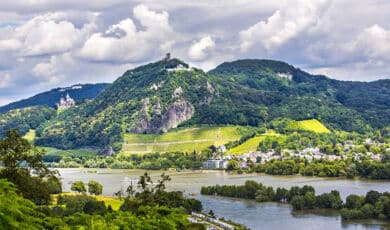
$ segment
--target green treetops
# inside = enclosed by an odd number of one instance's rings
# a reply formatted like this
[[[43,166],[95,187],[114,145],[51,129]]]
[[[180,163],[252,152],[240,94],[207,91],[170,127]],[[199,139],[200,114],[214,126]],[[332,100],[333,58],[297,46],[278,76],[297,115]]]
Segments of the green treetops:
[[[74,182],[73,182],[71,186],[71,190],[74,191],[81,193],[85,193],[86,191],[85,185],[84,182],[80,181],[76,181]]]
[[[103,187],[99,182],[91,180],[91,181],[88,182],[88,191],[92,196],[92,194],[97,195],[101,195],[103,190]]]
[[[4,139],[0,139],[0,160],[3,164],[4,168],[0,170],[0,177],[8,180],[16,185],[17,189],[21,192],[24,197],[33,201],[38,204],[48,204],[50,200],[50,190],[48,184],[48,180],[52,183],[54,182],[58,184],[57,171],[50,171],[43,163],[42,159],[44,152],[34,147],[15,130],[10,130],[6,132],[6,136]]]

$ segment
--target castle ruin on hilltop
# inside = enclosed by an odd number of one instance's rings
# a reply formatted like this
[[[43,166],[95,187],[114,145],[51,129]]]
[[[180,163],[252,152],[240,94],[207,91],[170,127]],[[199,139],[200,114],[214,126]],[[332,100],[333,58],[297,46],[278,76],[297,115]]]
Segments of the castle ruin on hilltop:
[[[61,102],[57,103],[57,109],[67,109],[73,106],[75,106],[75,102],[74,99],[71,98],[67,92],[65,99],[63,96],[62,98],[61,96],[60,101]]]

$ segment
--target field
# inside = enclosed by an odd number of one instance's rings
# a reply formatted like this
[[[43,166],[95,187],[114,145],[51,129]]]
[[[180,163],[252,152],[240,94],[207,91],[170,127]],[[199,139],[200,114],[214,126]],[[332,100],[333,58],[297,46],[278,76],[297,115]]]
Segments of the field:
[[[117,198],[105,196],[100,195],[96,196],[94,196],[90,195],[95,198],[99,201],[104,201],[106,206],[108,207],[110,204],[114,211],[118,211],[120,207],[123,203],[124,201]],[[80,195],[80,194],[73,192],[64,192],[59,195],[64,196],[69,196]],[[54,194],[53,196],[52,194],[52,203],[53,205],[57,205],[57,202],[58,194]]]
[[[33,142],[35,138],[35,130],[31,129],[22,137],[28,140],[29,142]]]
[[[258,135],[254,137],[249,139],[240,145],[228,150],[228,153],[233,154],[243,154],[256,151],[258,146],[261,141],[265,139],[265,137],[270,136],[278,136],[280,135],[273,132],[274,131],[270,131],[264,134]]]
[[[97,150],[81,149],[63,150],[50,147],[37,147],[43,149],[46,151],[46,155],[53,156],[68,156],[87,157],[91,157],[96,156],[98,152]]]
[[[230,141],[238,140],[243,136],[254,132],[257,128],[238,126],[202,126],[198,127],[172,130],[166,133],[160,134],[124,134],[124,142],[122,150],[123,153],[142,153],[157,152],[180,151],[187,152],[200,151],[212,145],[219,145],[224,144]]]
[[[298,124],[300,129],[314,132],[319,133],[330,133],[330,130],[322,124],[322,123],[315,119],[310,119],[312,120],[308,120],[298,121]]]
[[[244,142],[244,143],[229,150],[228,153],[235,154],[242,154],[250,152],[256,151],[257,148],[259,144],[265,137],[265,135],[258,135],[260,136],[256,136]]]

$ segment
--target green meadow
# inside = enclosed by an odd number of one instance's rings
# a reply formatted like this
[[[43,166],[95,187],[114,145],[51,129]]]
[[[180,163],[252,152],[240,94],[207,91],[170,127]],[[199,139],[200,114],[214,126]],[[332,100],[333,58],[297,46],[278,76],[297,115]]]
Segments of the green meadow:
[[[200,151],[212,145],[216,145],[217,146],[232,141],[238,140],[243,136],[254,132],[257,128],[242,126],[198,126],[200,127],[182,128],[177,129],[161,134],[124,134],[124,142],[122,150],[123,153],[137,153],[160,152],[180,151],[185,152]]]

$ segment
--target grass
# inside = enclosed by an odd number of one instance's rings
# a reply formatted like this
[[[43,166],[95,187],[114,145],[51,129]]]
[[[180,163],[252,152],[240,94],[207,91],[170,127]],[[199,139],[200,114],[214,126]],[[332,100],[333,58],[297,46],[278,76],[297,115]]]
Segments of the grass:
[[[242,154],[256,151],[258,146],[261,141],[265,139],[265,135],[258,135],[260,136],[256,136],[244,142],[244,143],[229,150],[228,153],[235,154]]]
[[[330,130],[324,125],[319,121],[315,119],[310,119],[312,120],[308,120],[298,121],[299,128],[303,130],[311,131],[317,133],[330,133]]]
[[[95,198],[99,201],[104,201],[107,208],[110,204],[114,211],[118,211],[120,207],[123,203],[125,201],[118,199],[120,198],[116,198],[104,196],[95,196]]]
[[[118,211],[120,207],[123,203],[123,200],[121,200],[118,198],[111,197],[99,195],[98,196],[90,195],[91,196],[95,198],[99,201],[104,201],[104,202],[107,208],[110,204],[114,211]],[[57,205],[57,199],[59,195],[64,196],[71,196],[80,195],[79,193],[71,192],[64,192],[60,194],[55,194],[51,195],[52,199],[52,205]]]
[[[272,130],[264,134],[258,135],[254,137],[249,139],[240,145],[228,150],[228,153],[233,154],[243,154],[256,151],[258,146],[260,145],[258,144],[266,138],[264,137],[271,136],[280,136]]]
[[[29,141],[30,143],[34,141],[35,139],[36,133],[34,129],[30,129],[23,137],[25,139]]]
[[[87,157],[92,157],[97,155],[98,154],[98,150],[93,150],[79,149],[63,150],[50,147],[37,147],[43,149],[46,151],[46,155],[64,156],[68,156]]]
[[[156,152],[179,151],[187,152],[200,151],[212,145],[219,145],[224,144],[230,141],[238,140],[243,136],[254,132],[256,128],[239,126],[197,126],[199,127],[183,128],[177,129],[161,134],[124,134],[124,142],[122,150],[123,153],[141,153]]]

